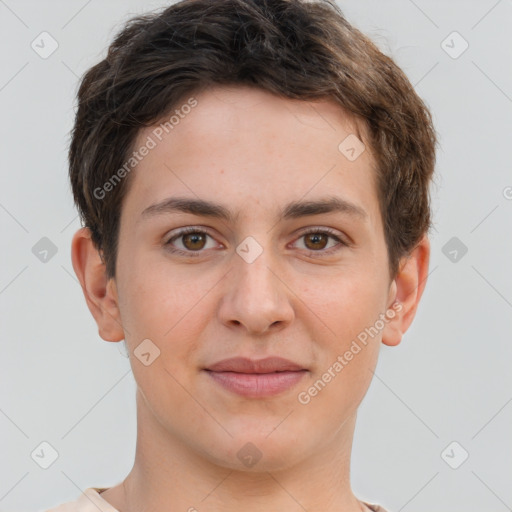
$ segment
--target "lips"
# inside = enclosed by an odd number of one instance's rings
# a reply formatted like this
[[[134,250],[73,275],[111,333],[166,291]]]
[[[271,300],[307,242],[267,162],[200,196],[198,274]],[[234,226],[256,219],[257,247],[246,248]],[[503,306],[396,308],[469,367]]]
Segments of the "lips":
[[[279,357],[270,357],[259,360],[254,360],[241,357],[237,357],[220,361],[204,369],[210,378],[224,389],[248,398],[262,398],[280,394],[294,387],[304,376],[309,371],[301,365]]]
[[[259,374],[279,372],[290,371],[298,371],[305,370],[304,367],[289,360],[278,357],[270,357],[260,360],[256,360],[240,357],[226,359],[218,362],[208,367],[207,370],[218,372],[227,372],[248,373]]]

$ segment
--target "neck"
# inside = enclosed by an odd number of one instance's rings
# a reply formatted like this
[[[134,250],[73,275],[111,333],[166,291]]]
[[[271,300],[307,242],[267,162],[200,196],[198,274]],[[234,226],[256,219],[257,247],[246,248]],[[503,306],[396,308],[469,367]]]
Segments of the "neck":
[[[239,512],[241,503],[245,512],[260,512],[264,510],[285,510],[291,512],[360,512],[365,509],[353,494],[350,487],[350,455],[356,416],[350,417],[340,428],[334,437],[317,451],[314,455],[294,465],[256,472],[233,469],[210,460],[204,454],[198,453],[175,437],[158,422],[137,391],[137,419],[138,429],[135,461],[132,470],[122,483],[102,493],[102,497],[121,512],[135,512],[160,509],[172,511],[179,510],[190,512]]]

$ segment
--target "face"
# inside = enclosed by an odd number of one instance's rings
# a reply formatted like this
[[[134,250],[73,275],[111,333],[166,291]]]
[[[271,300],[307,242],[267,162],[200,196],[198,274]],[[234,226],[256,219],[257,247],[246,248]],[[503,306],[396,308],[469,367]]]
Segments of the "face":
[[[262,456],[257,468],[279,469],[311,457],[338,442],[342,426],[351,422],[368,387],[395,296],[388,272],[388,261],[371,154],[368,147],[354,160],[361,147],[355,138],[356,129],[350,118],[331,100],[308,102],[284,99],[251,87],[218,87],[195,95],[196,106],[185,109],[168,134],[156,125],[140,131],[135,147],[142,147],[150,138],[155,144],[136,166],[122,209],[115,288],[124,335],[143,404],[176,442],[216,463],[230,468],[249,468],[246,455]],[[232,358],[246,358],[245,364],[236,361],[214,366]],[[341,144],[348,135],[354,151]],[[288,359],[281,367],[271,357]]]

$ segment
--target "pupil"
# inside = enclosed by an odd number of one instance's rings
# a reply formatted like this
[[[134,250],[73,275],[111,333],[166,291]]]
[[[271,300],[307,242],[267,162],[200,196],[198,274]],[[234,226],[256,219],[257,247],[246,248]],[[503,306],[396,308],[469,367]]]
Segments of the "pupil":
[[[189,234],[185,235],[185,240],[190,241],[191,241],[193,247],[188,247],[187,243],[185,241],[185,245],[190,249],[199,249],[203,247],[199,246],[199,247],[195,246],[198,242],[205,241],[200,239],[204,239],[202,234],[199,234],[195,233],[197,234]]]
[[[324,243],[325,241],[325,235],[323,234],[317,234],[319,233],[310,235],[310,240],[312,240],[314,245],[320,243],[321,247],[320,248],[326,247],[325,246],[325,242],[323,245],[320,240],[320,239],[324,238]]]

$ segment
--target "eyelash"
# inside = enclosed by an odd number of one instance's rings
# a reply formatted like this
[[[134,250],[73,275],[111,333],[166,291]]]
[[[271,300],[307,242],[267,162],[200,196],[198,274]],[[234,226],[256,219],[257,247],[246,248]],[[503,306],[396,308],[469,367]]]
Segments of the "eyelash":
[[[340,239],[334,231],[328,228],[312,228],[301,233],[298,238],[299,239],[307,235],[314,234],[325,234],[339,243],[327,250],[324,249],[316,251],[311,250],[307,251],[309,256],[318,257],[322,257],[325,255],[330,255],[334,252],[340,251],[342,247],[348,247],[349,244]],[[188,227],[182,229],[168,240],[164,245],[172,253],[187,257],[196,257],[201,256],[204,252],[204,250],[192,251],[184,251],[171,246],[171,242],[187,234],[194,233],[206,235],[213,238],[208,232],[202,229],[193,227]]]

